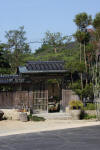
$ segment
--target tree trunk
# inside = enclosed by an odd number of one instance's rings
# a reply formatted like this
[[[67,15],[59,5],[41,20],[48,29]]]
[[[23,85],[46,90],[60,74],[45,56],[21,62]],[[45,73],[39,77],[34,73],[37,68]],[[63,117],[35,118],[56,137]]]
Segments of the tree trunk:
[[[85,43],[84,41],[84,59],[86,72],[86,86],[88,81],[87,80],[87,65],[86,56]]]
[[[96,72],[95,81],[96,87],[98,83],[97,82],[97,71],[98,65],[97,58],[97,54],[96,57]]]
[[[82,59],[81,56],[82,50],[82,46],[80,42],[80,64]]]
[[[57,51],[56,47],[55,46],[54,51],[56,55]]]
[[[82,50],[82,46],[80,42],[80,63],[81,65],[82,57],[81,59],[82,55],[81,57]],[[81,72],[81,87],[83,90],[83,77]]]
[[[71,84],[73,84],[73,77],[71,72]]]
[[[81,87],[83,90],[83,77],[81,72]]]

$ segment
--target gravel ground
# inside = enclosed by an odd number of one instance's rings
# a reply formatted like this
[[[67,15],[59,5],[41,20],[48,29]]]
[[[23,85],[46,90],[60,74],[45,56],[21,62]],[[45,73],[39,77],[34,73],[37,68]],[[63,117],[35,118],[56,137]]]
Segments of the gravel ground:
[[[17,134],[28,133],[38,132],[47,131],[57,130],[64,129],[74,128],[83,127],[91,126],[100,125],[100,122],[95,120],[87,120],[89,121],[85,120],[47,120],[43,122],[42,121],[40,122],[33,122],[31,121],[27,122],[15,121],[10,120],[6,120],[4,121],[0,121],[0,136],[4,136]]]

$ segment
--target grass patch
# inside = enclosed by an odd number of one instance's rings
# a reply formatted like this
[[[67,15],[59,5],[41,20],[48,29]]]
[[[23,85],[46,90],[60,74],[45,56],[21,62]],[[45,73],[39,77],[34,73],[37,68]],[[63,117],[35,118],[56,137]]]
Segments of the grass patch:
[[[45,118],[36,116],[30,115],[28,115],[28,120],[31,121],[45,121]]]
[[[96,109],[95,104],[91,103],[87,103],[87,106],[83,108],[85,109],[83,110],[95,110]]]

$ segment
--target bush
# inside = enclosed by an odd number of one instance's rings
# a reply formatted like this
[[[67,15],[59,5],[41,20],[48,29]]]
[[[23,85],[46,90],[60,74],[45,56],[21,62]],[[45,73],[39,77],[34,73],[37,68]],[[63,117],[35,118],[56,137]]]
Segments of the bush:
[[[81,110],[80,117],[79,115],[80,120],[84,119],[85,114],[86,114],[84,110]]]
[[[3,118],[4,112],[0,110],[0,120],[4,119]]]
[[[83,109],[83,103],[79,100],[71,100],[69,103],[70,110],[71,109]]]
[[[82,110],[80,116],[81,121],[83,119],[96,119],[96,115],[91,115],[87,114],[84,110]]]
[[[4,116],[2,119],[3,120],[7,120],[8,118]]]
[[[96,118],[96,115],[90,115],[85,112],[87,110],[95,110],[96,108],[95,109],[95,104],[91,103],[87,103],[87,106],[83,107],[83,108],[80,115],[80,119],[89,119]]]
[[[95,109],[95,104],[91,103],[87,103],[86,107],[84,107],[84,110],[95,110],[96,108]]]
[[[84,119],[96,119],[96,115],[94,115],[84,114],[83,120]]]
[[[28,115],[28,120],[31,121],[45,121],[45,118],[36,116],[30,115]]]

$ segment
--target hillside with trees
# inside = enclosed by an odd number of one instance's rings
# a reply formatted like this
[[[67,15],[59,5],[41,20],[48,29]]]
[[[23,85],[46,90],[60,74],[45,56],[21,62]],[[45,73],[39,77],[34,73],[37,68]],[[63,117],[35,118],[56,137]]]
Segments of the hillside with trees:
[[[24,29],[24,27],[19,27],[18,30],[11,30],[7,32],[6,33],[5,37],[8,41],[5,43],[0,44],[0,74],[11,74],[16,73],[17,67],[25,64],[28,60],[39,61],[61,60],[65,61],[65,68],[69,71],[66,75],[66,87],[70,89],[72,89],[79,95],[81,99],[88,98],[92,100],[96,97],[98,96],[98,92],[100,89],[100,35],[100,13],[97,13],[94,19],[92,19],[92,16],[87,14],[88,13],[82,12],[84,13],[77,14],[73,20],[77,27],[77,31],[70,36],[64,35],[63,34],[59,32],[55,33],[51,33],[50,31],[46,32],[44,38],[42,39],[42,43],[40,48],[39,48],[33,53],[31,49],[29,44],[27,42],[26,33]]]

